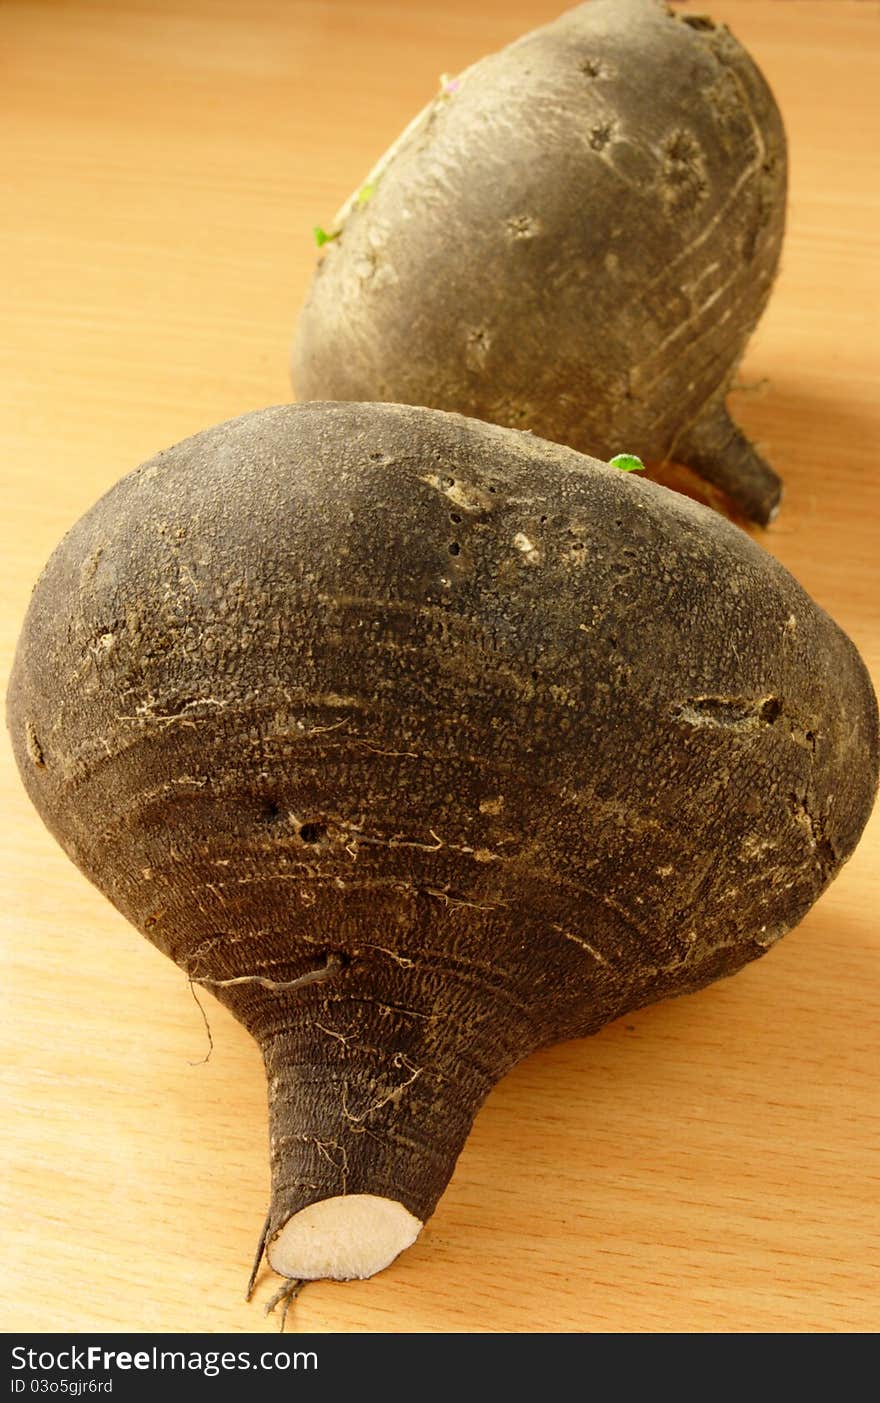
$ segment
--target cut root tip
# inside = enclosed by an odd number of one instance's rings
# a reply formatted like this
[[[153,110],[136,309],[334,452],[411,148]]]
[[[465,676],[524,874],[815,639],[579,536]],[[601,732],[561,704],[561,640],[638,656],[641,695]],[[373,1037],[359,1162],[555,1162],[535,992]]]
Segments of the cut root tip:
[[[269,1244],[267,1254],[270,1266],[280,1274],[300,1282],[321,1279],[348,1280],[369,1278],[386,1267],[417,1239],[423,1223],[398,1202],[368,1193],[332,1197],[312,1204],[292,1216]]]

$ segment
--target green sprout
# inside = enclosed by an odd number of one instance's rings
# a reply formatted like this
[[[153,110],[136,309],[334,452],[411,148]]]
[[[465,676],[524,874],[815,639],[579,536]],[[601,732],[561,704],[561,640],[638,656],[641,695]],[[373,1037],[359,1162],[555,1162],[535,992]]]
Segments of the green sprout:
[[[638,456],[626,453],[622,453],[615,456],[609,460],[609,466],[613,467],[626,472],[639,471],[644,471],[644,465],[642,461]]]
[[[357,204],[362,205],[368,202],[374,194],[376,189],[376,183],[366,183],[359,191],[357,195]]]
[[[316,245],[320,248],[325,244],[339,238],[342,230],[336,230],[329,233],[320,226],[315,226],[313,230]]]

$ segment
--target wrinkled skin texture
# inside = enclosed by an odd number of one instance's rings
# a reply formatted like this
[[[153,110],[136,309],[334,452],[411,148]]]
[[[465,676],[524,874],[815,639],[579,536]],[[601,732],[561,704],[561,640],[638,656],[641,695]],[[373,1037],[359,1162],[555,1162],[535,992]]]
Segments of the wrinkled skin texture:
[[[730,420],[723,401],[746,342],[766,303],[779,261],[785,217],[787,167],[784,129],[772,94],[749,56],[725,28],[673,15],[653,0],[593,0],[469,68],[414,121],[337,219],[338,238],[325,246],[297,330],[293,355],[293,384],[302,399],[392,400],[447,409],[533,432],[605,459],[625,449],[653,463],[675,458],[727,493],[746,515],[764,523],[776,512],[780,481]]]
[[[629,1009],[700,987],[758,957],[801,918],[852,851],[869,813],[877,774],[877,704],[855,647],[782,568],[733,525],[685,498],[530,436],[434,411],[395,406],[308,404],[256,412],[186,440],[123,479],[65,536],[36,587],[19,644],[7,703],[12,739],[27,792],[67,853],[138,929],[232,1010],[262,1045],[269,1080],[273,1189],[269,1237],[306,1204],[344,1192],[386,1195],[425,1220],[445,1187],[476,1110],[493,1083],[533,1048],[594,1032]]]

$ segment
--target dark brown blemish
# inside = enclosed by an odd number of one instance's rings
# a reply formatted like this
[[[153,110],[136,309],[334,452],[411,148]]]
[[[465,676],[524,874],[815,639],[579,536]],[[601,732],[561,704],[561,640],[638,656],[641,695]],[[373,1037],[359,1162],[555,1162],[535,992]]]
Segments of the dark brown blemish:
[[[605,122],[595,125],[591,130],[589,141],[591,148],[596,151],[600,152],[605,149],[612,139],[613,131],[613,124]]]
[[[532,217],[526,214],[520,214],[512,217],[506,221],[506,226],[509,236],[516,240],[531,240],[538,231],[538,224]]]
[[[33,722],[27,721],[25,729],[26,749],[29,757],[35,766],[42,769],[46,766],[45,757],[42,745],[38,737]]]
[[[714,21],[707,15],[701,14],[685,14],[677,16],[684,24],[696,30],[705,31],[713,31],[718,27]]]
[[[782,702],[774,696],[754,699],[732,696],[707,696],[690,697],[673,707],[673,715],[688,724],[697,727],[714,727],[738,730],[754,729],[760,725],[772,726],[782,712]]]
[[[479,371],[483,369],[488,357],[491,344],[491,336],[485,328],[477,328],[470,332],[466,338],[465,355],[465,361],[468,368],[473,371]]]
[[[663,146],[663,163],[661,179],[661,186],[664,203],[672,214],[690,213],[708,194],[708,186],[702,149],[695,137],[690,132],[680,129],[670,134]]]
[[[789,811],[800,826],[804,828],[813,848],[816,862],[821,880],[825,882],[840,863],[836,850],[825,831],[822,817],[814,814],[808,806],[806,798],[790,791],[787,800]]]
[[[320,823],[314,822],[308,822],[300,826],[299,837],[302,842],[308,844],[318,844],[326,835],[326,827]]]

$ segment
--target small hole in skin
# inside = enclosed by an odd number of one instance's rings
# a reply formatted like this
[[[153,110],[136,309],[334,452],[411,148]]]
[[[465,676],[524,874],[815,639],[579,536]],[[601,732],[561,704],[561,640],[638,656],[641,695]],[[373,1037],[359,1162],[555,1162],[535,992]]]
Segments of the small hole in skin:
[[[277,821],[281,816],[281,810],[279,805],[273,800],[267,800],[264,804],[262,812],[262,816],[265,822],[272,823]]]
[[[459,514],[455,513],[451,513],[449,518],[452,523],[457,524],[461,524],[462,518]]]
[[[531,672],[531,677],[533,681],[537,681],[540,677],[540,673],[538,669],[533,669]]]
[[[302,825],[299,832],[299,836],[302,842],[309,844],[316,844],[326,835],[326,829],[322,824],[311,822]]]
[[[459,556],[461,548],[459,542],[451,542],[448,548],[450,554],[454,556]]]

